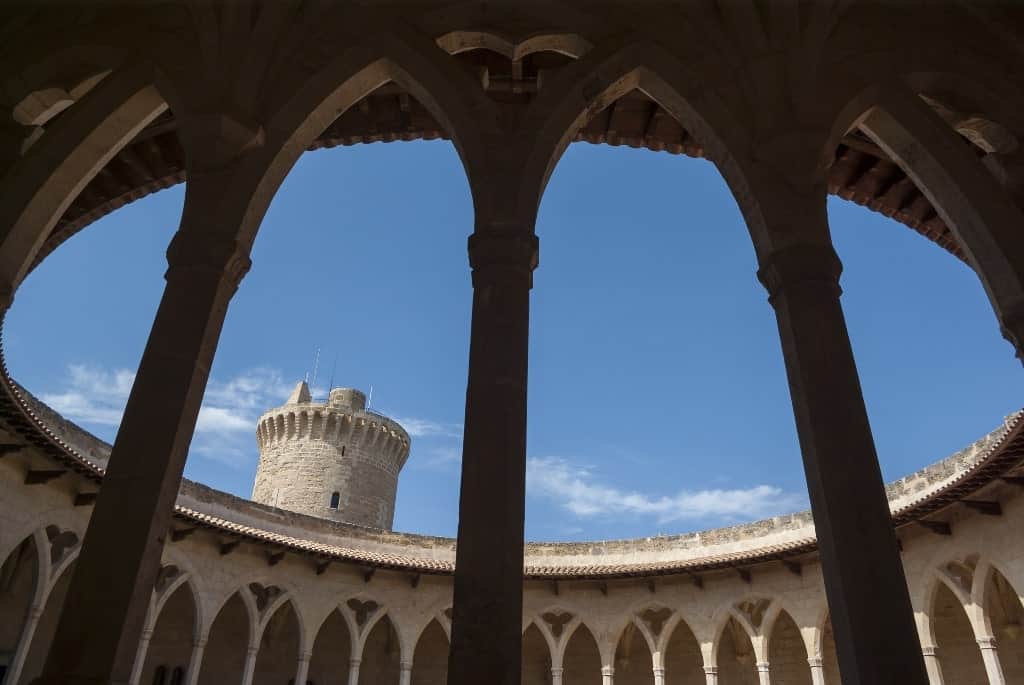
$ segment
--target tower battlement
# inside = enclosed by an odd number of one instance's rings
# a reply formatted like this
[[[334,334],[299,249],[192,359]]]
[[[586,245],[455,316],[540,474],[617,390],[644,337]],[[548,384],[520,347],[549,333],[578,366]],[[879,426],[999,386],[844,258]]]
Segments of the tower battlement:
[[[396,422],[382,415],[366,410],[366,397],[361,391],[350,388],[332,389],[327,402],[313,402],[306,382],[300,382],[284,405],[270,410],[259,419],[256,434],[260,457],[252,497],[254,501],[305,514],[381,529],[391,530],[399,474],[409,454],[410,440],[405,430]]]

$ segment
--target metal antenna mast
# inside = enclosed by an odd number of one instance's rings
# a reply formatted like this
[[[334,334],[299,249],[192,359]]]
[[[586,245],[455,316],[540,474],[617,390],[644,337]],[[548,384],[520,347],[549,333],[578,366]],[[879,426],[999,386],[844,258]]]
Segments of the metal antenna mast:
[[[319,360],[320,354],[320,347],[316,347],[312,377],[312,381],[310,383],[311,389],[315,385],[318,369]]]

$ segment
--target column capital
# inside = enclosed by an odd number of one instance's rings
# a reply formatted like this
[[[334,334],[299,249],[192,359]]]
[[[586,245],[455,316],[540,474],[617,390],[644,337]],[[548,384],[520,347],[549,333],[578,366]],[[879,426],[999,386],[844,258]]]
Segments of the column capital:
[[[923,656],[928,657],[932,657],[937,656],[937,647],[930,645],[928,646],[922,646],[921,650]]]
[[[756,665],[758,672],[762,673],[766,673],[770,672],[770,664],[767,662],[758,662]]]
[[[411,672],[413,666],[412,662],[403,661],[399,663],[400,671]]]
[[[563,675],[564,669],[559,667],[557,668],[553,667],[550,669],[553,677],[559,677]]]
[[[717,675],[718,671],[717,666],[706,666],[703,668],[705,675]]]
[[[654,675],[656,676],[660,675],[664,675],[665,671],[665,667],[654,667],[653,670]]]
[[[807,659],[808,665],[812,668],[820,668],[823,666],[823,662],[822,658],[818,657],[812,657]]]
[[[473,272],[473,287],[496,280],[516,280],[525,278],[532,288],[532,271],[539,265],[539,239],[534,233],[523,231],[498,231],[477,231],[468,238],[469,261]]]
[[[299,654],[298,660],[301,662],[307,662],[311,661],[312,653],[310,652],[304,652]]]
[[[189,230],[179,230],[172,239],[167,251],[167,258],[169,266],[166,277],[168,281],[178,275],[186,276],[198,272],[211,274],[225,278],[236,288],[251,267],[251,260],[246,249],[236,240]]]
[[[986,636],[977,638],[977,643],[982,650],[997,650],[997,642],[995,637],[991,636]]]
[[[208,640],[207,636],[196,640],[192,642],[193,649],[205,648]]]
[[[602,666],[601,671],[602,676],[613,676],[615,671],[614,666]]]
[[[350,658],[349,663],[350,667],[356,667],[360,666],[361,662],[361,658]]]
[[[839,279],[842,269],[842,264],[831,245],[817,244],[799,244],[782,248],[761,259],[757,276],[769,293],[769,301],[774,304],[776,298],[785,291],[813,289],[833,293],[837,298],[841,293]]]

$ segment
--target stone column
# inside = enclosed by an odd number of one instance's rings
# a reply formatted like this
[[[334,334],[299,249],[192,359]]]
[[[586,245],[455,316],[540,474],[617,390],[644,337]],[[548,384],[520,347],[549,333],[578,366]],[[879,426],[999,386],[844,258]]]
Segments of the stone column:
[[[665,685],[665,667],[654,667],[653,671],[654,679],[654,685]]]
[[[311,657],[311,653],[306,652],[299,655],[295,679],[295,685],[305,685],[308,678],[308,673]]]
[[[1007,685],[998,656],[996,641],[994,637],[989,636],[976,639],[980,649],[988,678],[989,685]]]
[[[922,649],[922,654],[924,658],[926,670],[929,682],[929,685],[944,685],[943,677],[939,660],[937,656],[937,648],[933,646],[924,646]]]
[[[348,680],[348,685],[358,685],[361,660],[359,659],[350,659],[350,666]]]
[[[551,670],[551,681],[552,685],[562,685],[563,668],[557,667],[559,668],[553,667]]]
[[[197,685],[201,669],[207,638],[204,636],[194,642],[189,661],[185,685]]]
[[[229,301],[250,264],[248,256],[233,240],[218,239],[211,227],[189,226],[187,215],[168,250],[167,282],[110,457],[100,493],[96,501],[44,671],[37,683],[52,685],[102,685],[128,682],[159,566],[186,457]]]
[[[400,674],[399,685],[410,685],[413,664],[409,662],[404,661],[400,663]]]
[[[5,682],[13,685],[19,682],[22,670],[36,630],[43,611],[43,605],[31,606],[22,630],[16,650],[8,667]]]
[[[141,635],[130,680],[128,685],[139,685],[140,680],[149,645],[152,638],[153,629],[146,629]]]
[[[812,685],[825,685],[823,662],[821,658],[813,657],[808,659],[811,675]]]
[[[905,577],[896,542],[891,517],[840,300],[841,262],[827,243],[790,245],[762,259],[758,276],[767,289],[776,312],[818,541],[827,597],[844,685],[924,685],[927,681]],[[828,236],[823,195],[814,235]]]
[[[601,670],[602,680],[602,685],[614,685],[614,666],[603,666]]]
[[[757,662],[757,668],[759,680],[759,685],[770,685],[770,665],[766,662]]]
[[[531,230],[479,229],[468,240],[474,290],[465,421],[451,643],[448,676],[448,685],[519,685],[521,664],[523,567],[523,538],[525,491],[526,405],[529,306],[532,272],[537,263],[538,242]]]
[[[244,664],[242,676],[241,685],[251,685],[253,680],[256,662],[259,650],[259,642],[255,645],[250,645],[247,650],[246,657]]]
[[[716,666],[705,666],[704,670],[706,681],[706,685],[718,685],[718,674]]]

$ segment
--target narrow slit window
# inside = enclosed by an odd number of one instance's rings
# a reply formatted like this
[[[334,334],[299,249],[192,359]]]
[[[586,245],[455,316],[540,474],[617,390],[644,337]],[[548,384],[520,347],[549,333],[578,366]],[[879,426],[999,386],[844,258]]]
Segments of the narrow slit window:
[[[345,456],[346,452],[346,447],[343,445],[341,449],[341,456]]]
[[[330,509],[338,509],[340,501],[340,493],[336,491],[331,495],[330,504]]]

